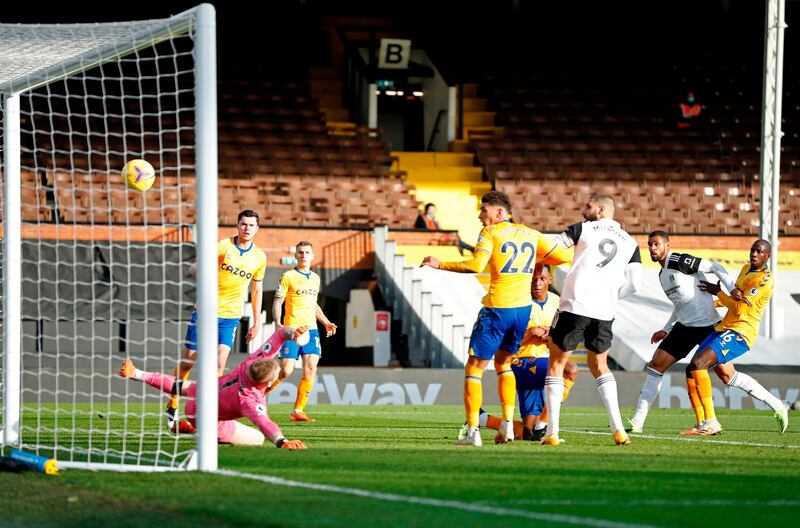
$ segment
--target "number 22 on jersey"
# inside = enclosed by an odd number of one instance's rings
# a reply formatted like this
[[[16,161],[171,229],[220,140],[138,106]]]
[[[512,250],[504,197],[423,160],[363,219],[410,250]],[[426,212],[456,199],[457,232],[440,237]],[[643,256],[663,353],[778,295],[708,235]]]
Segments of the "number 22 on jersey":
[[[530,242],[523,242],[519,247],[514,241],[506,241],[501,247],[501,253],[510,255],[499,272],[503,274],[514,274],[518,273],[529,274],[533,273],[533,265],[536,254],[536,247]],[[518,267],[524,262],[521,269]]]

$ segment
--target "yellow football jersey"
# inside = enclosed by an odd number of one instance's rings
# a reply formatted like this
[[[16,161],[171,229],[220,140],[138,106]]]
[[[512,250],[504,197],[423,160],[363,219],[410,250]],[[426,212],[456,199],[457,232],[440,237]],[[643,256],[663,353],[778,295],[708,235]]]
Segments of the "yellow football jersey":
[[[537,327],[550,327],[559,307],[560,297],[552,292],[548,292],[545,302],[541,304],[534,300],[532,301],[531,314],[528,328]],[[526,344],[524,340],[518,351],[517,357],[532,357],[536,358],[545,357],[549,357],[549,351],[546,343],[534,344]]]
[[[321,283],[319,275],[311,271],[305,273],[294,268],[283,273],[276,291],[276,297],[285,299],[285,307],[284,325],[296,327],[306,325],[316,329],[316,313],[317,301]]]
[[[569,252],[537,231],[521,224],[506,221],[484,227],[481,232],[472,259],[462,262],[440,262],[440,269],[461,272],[482,272],[489,265],[491,280],[488,293],[482,300],[484,306],[490,308],[513,308],[531,305],[530,291],[533,269],[536,263],[559,264],[569,261]]]
[[[253,281],[262,281],[264,277],[266,268],[266,254],[257,246],[251,242],[248,249],[240,249],[236,244],[237,237],[222,239],[218,245],[218,318],[236,318],[241,317],[243,304],[248,285]]]
[[[736,302],[722,290],[717,294],[721,305],[725,306],[728,310],[722,321],[716,327],[716,331],[733,330],[742,336],[751,348],[756,340],[761,319],[773,293],[774,285],[774,278],[767,264],[762,270],[753,270],[747,263],[742,269],[736,281],[736,287],[742,291],[747,302]]]

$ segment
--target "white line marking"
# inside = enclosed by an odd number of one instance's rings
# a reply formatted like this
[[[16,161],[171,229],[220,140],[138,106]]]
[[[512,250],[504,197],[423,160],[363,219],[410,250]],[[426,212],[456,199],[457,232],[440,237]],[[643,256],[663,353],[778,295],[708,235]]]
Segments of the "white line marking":
[[[285,487],[294,487],[361,497],[363,498],[394,502],[448,508],[496,516],[501,515],[555,523],[572,524],[582,526],[591,526],[601,528],[652,528],[652,525],[647,525],[628,523],[570,515],[535,512],[494,506],[478,503],[470,503],[459,501],[438,499],[408,495],[375,492],[354,488],[287,480],[277,477],[227,470],[218,470],[217,474],[228,476],[248,479]]]
[[[701,438],[662,436],[639,434],[631,434],[630,436],[634,438],[640,438],[662,440],[668,440],[681,442],[711,444],[737,445],[740,446],[761,447],[780,448],[799,449],[800,445],[778,444],[763,443],[736,441],[730,441],[713,439],[706,437]],[[578,430],[563,430],[566,432],[578,434],[595,435],[607,435],[611,438],[610,432],[605,432]]]
[[[707,500],[677,499],[614,500],[592,499],[571,500],[567,499],[522,499],[516,500],[504,501],[513,504],[527,505],[556,506],[651,506],[666,507],[729,506],[779,507],[791,507],[800,506],[800,500],[779,499],[773,500],[717,500],[711,499]]]

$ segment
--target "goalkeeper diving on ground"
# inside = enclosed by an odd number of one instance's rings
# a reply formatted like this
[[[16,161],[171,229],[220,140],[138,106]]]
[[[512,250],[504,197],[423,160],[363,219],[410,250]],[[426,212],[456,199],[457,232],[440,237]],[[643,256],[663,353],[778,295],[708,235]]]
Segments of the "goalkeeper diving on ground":
[[[283,327],[270,336],[258,350],[252,354],[229,373],[218,379],[219,400],[217,433],[219,442],[235,445],[259,446],[263,444],[265,437],[278,447],[292,450],[307,449],[302,440],[289,440],[285,438],[277,424],[271,420],[267,412],[266,392],[279,376],[279,365],[274,358],[285,341],[302,339],[308,327],[300,327],[296,330],[290,327]],[[124,359],[119,376],[140,381],[171,395],[175,382],[175,377],[158,372],[147,372],[137,369],[130,359]],[[185,409],[188,420],[194,427],[196,416],[196,384],[188,382],[181,386],[181,395],[188,397]],[[235,420],[245,417],[259,428],[257,429],[243,424]]]

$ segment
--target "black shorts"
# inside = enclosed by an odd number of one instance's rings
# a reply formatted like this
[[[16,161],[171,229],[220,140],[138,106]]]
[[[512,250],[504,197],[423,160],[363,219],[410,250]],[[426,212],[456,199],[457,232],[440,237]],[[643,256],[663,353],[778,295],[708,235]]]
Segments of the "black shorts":
[[[700,327],[689,327],[677,322],[664,340],[658,345],[658,349],[663,350],[678,360],[683,359],[712,332],[714,331],[715,325]]]
[[[564,351],[574,351],[581,341],[589,351],[596,353],[604,353],[610,348],[613,336],[612,331],[613,320],[608,321],[600,320],[567,312],[558,312],[549,334],[554,344]]]

